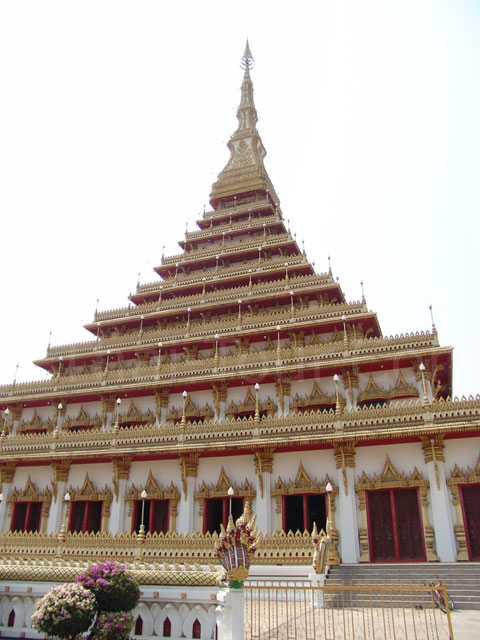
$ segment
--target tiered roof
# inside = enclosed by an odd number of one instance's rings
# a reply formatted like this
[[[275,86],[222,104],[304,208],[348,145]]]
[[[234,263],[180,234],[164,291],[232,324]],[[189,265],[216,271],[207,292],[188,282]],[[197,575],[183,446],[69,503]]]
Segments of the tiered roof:
[[[365,300],[348,303],[330,271],[318,275],[286,226],[278,198],[264,166],[265,149],[256,128],[257,117],[250,74],[253,59],[248,44],[242,60],[244,70],[237,127],[228,144],[231,157],[212,188],[210,199],[212,207],[197,223],[198,229],[187,233],[179,243],[182,250],[178,255],[163,257],[155,271],[160,277],[155,282],[138,285],[126,308],[96,312],[93,321],[85,326],[95,337],[89,342],[49,347],[46,357],[35,362],[53,375],[50,380],[0,387],[0,407],[39,406],[57,402],[86,402],[120,394],[124,397],[156,396],[168,387],[170,393],[207,389],[223,384],[231,387],[284,380],[327,377],[399,369],[426,363],[430,375],[435,374],[436,400],[451,395],[451,348],[440,348],[436,332],[383,338],[376,314],[368,310]],[[390,391],[389,399],[413,398],[412,388],[398,379],[398,392]],[[364,392],[366,399],[382,399],[373,381]],[[165,435],[167,441],[174,437],[175,423]],[[203,429],[197,425],[192,433]]]

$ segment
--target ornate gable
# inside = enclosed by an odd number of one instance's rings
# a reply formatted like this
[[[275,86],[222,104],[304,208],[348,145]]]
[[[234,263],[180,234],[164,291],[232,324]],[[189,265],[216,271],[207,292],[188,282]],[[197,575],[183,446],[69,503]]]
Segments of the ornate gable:
[[[217,483],[208,485],[203,481],[198,491],[195,495],[195,499],[202,499],[216,497],[226,497],[228,494],[228,490],[231,486],[234,490],[234,497],[255,498],[256,492],[247,478],[242,484],[231,482],[222,466]]]

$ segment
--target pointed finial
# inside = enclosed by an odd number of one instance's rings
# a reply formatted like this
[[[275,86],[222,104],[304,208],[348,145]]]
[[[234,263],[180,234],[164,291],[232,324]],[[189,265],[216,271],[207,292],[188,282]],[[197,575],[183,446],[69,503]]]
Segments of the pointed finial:
[[[246,45],[243,56],[241,62],[241,66],[247,73],[249,69],[253,68],[253,64],[254,60],[250,50],[249,43],[247,37]]]
[[[332,275],[331,264],[331,256],[328,256],[328,271],[329,275]]]
[[[429,307],[431,317],[432,327],[432,333],[436,334],[436,327],[434,322],[433,313],[433,307],[431,303],[430,302]]]
[[[360,281],[362,296],[362,303],[365,303],[365,298],[363,284],[363,280]]]
[[[52,332],[50,329],[49,335],[49,339],[47,349],[50,349],[51,345],[51,342]]]

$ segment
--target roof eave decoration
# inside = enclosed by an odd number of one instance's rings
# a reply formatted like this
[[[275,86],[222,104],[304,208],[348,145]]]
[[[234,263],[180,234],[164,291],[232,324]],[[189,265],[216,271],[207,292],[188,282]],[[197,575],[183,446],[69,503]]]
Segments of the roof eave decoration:
[[[247,39],[246,47],[241,64],[244,69],[244,75],[241,90],[241,100],[237,112],[238,126],[227,145],[230,151],[230,159],[214,184],[210,196],[210,201],[213,208],[217,208],[218,202],[223,199],[228,199],[258,191],[262,191],[268,194],[274,204],[278,205],[279,201],[263,163],[266,152],[256,127],[256,123],[258,119],[253,97],[253,85],[249,72],[253,65],[253,60]]]

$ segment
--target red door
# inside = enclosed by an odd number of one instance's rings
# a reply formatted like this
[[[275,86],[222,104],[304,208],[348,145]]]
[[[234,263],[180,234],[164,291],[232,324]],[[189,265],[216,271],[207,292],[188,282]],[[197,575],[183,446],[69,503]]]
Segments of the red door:
[[[417,489],[392,489],[367,492],[369,535],[371,559],[374,562],[425,561],[425,553],[422,524]]]
[[[462,486],[461,490],[467,546],[470,560],[480,560],[480,484]]]

